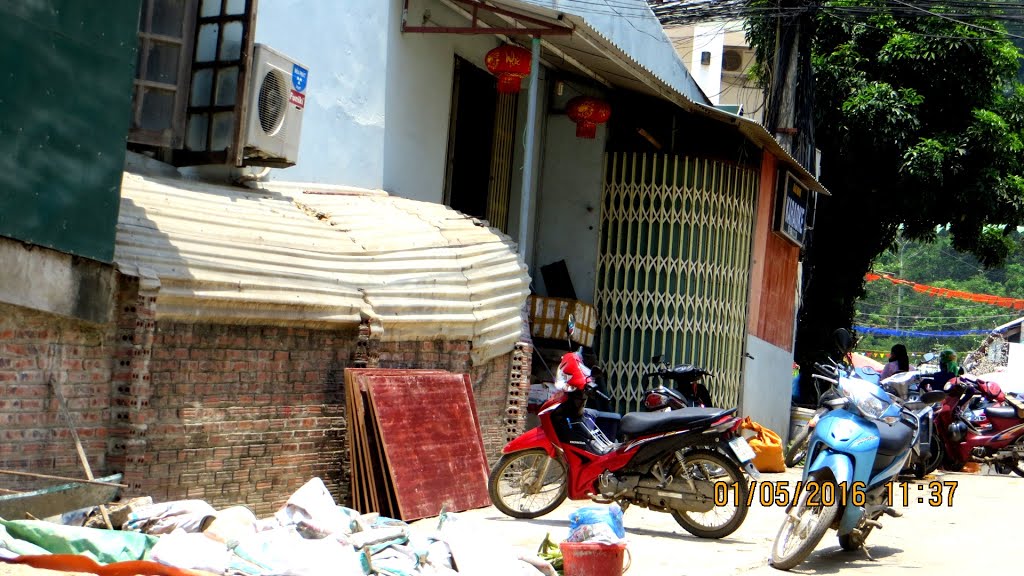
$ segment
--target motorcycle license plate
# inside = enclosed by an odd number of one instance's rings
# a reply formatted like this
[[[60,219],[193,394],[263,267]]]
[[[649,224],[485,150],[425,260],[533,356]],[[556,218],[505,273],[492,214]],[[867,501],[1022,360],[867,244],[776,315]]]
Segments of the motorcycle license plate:
[[[755,457],[755,453],[744,438],[740,437],[734,437],[728,441],[730,447],[740,462],[744,463],[753,460]]]

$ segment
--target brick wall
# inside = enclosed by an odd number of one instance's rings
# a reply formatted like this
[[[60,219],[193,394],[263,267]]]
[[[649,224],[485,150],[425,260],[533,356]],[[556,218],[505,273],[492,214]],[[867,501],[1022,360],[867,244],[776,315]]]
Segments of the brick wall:
[[[292,492],[313,476],[321,477],[340,502],[347,503],[350,494],[343,383],[343,369],[354,364],[357,348],[357,330],[327,330],[181,323],[155,320],[159,296],[136,279],[120,276],[115,323],[94,325],[0,303],[0,468],[82,477],[82,472],[73,443],[47,379],[53,374],[61,384],[95,475],[122,471],[130,493],[151,495],[157,501],[199,497],[219,508],[243,503],[260,516],[274,512]],[[506,441],[511,353],[476,367],[470,366],[469,341],[378,342],[375,359],[381,368],[430,368],[470,374],[488,458],[493,463]],[[0,476],[0,487],[16,489],[54,484]]]
[[[81,477],[83,473],[69,429],[61,415],[58,400],[48,379],[53,378],[61,388],[87,457],[96,476],[108,471],[105,456],[110,407],[112,356],[115,344],[113,327],[73,320],[0,303],[0,468]],[[11,489],[23,489],[52,485],[53,481],[41,481],[2,475],[0,486]]]
[[[320,476],[335,495],[345,498],[349,490],[342,370],[350,363],[357,332],[231,325],[188,324],[162,321],[156,323],[149,369],[152,384],[146,416],[146,448],[144,461],[137,464],[142,492],[160,500],[200,498],[216,507],[245,504],[258,514],[271,513],[296,489],[313,476]]]
[[[160,321],[156,325],[149,368],[152,385],[145,420],[146,447],[144,461],[137,463],[131,476],[139,479],[138,491],[160,500],[200,498],[217,507],[244,504],[260,515],[274,512],[293,491],[315,475],[321,477],[340,502],[349,503],[349,455],[346,443],[343,369],[353,363],[357,332],[243,326],[188,324]],[[379,367],[431,368],[470,373],[489,456],[496,458],[504,441],[501,423],[509,368],[507,355],[478,368],[469,367],[469,342],[434,342],[381,343]]]

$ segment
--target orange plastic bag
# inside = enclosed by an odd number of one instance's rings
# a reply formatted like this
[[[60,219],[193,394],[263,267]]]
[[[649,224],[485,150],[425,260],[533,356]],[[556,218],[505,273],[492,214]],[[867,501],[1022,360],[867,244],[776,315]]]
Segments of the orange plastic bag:
[[[755,432],[754,436],[748,438],[748,442],[755,454],[753,465],[759,472],[772,473],[780,473],[786,470],[783,453],[781,437],[773,431],[755,422],[748,416],[742,422],[740,427]]]

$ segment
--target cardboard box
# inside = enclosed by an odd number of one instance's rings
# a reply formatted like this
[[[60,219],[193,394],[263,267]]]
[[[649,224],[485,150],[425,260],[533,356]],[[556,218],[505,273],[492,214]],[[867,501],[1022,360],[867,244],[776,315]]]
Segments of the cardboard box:
[[[591,305],[572,299],[556,298],[537,296],[529,296],[529,312],[531,328],[531,336],[539,338],[562,339],[566,337],[566,325],[569,314],[575,314],[575,334],[572,340],[577,343],[587,347],[592,347],[596,330],[597,317],[595,308]]]

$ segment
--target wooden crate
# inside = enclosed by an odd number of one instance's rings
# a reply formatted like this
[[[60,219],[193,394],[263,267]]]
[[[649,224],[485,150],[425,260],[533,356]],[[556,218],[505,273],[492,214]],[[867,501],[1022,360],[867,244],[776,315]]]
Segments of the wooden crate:
[[[566,337],[565,329],[569,313],[574,314],[576,331],[572,341],[587,347],[592,347],[596,329],[597,317],[595,308],[591,305],[571,299],[536,296],[529,296],[529,312],[532,336],[539,338],[562,339]]]

